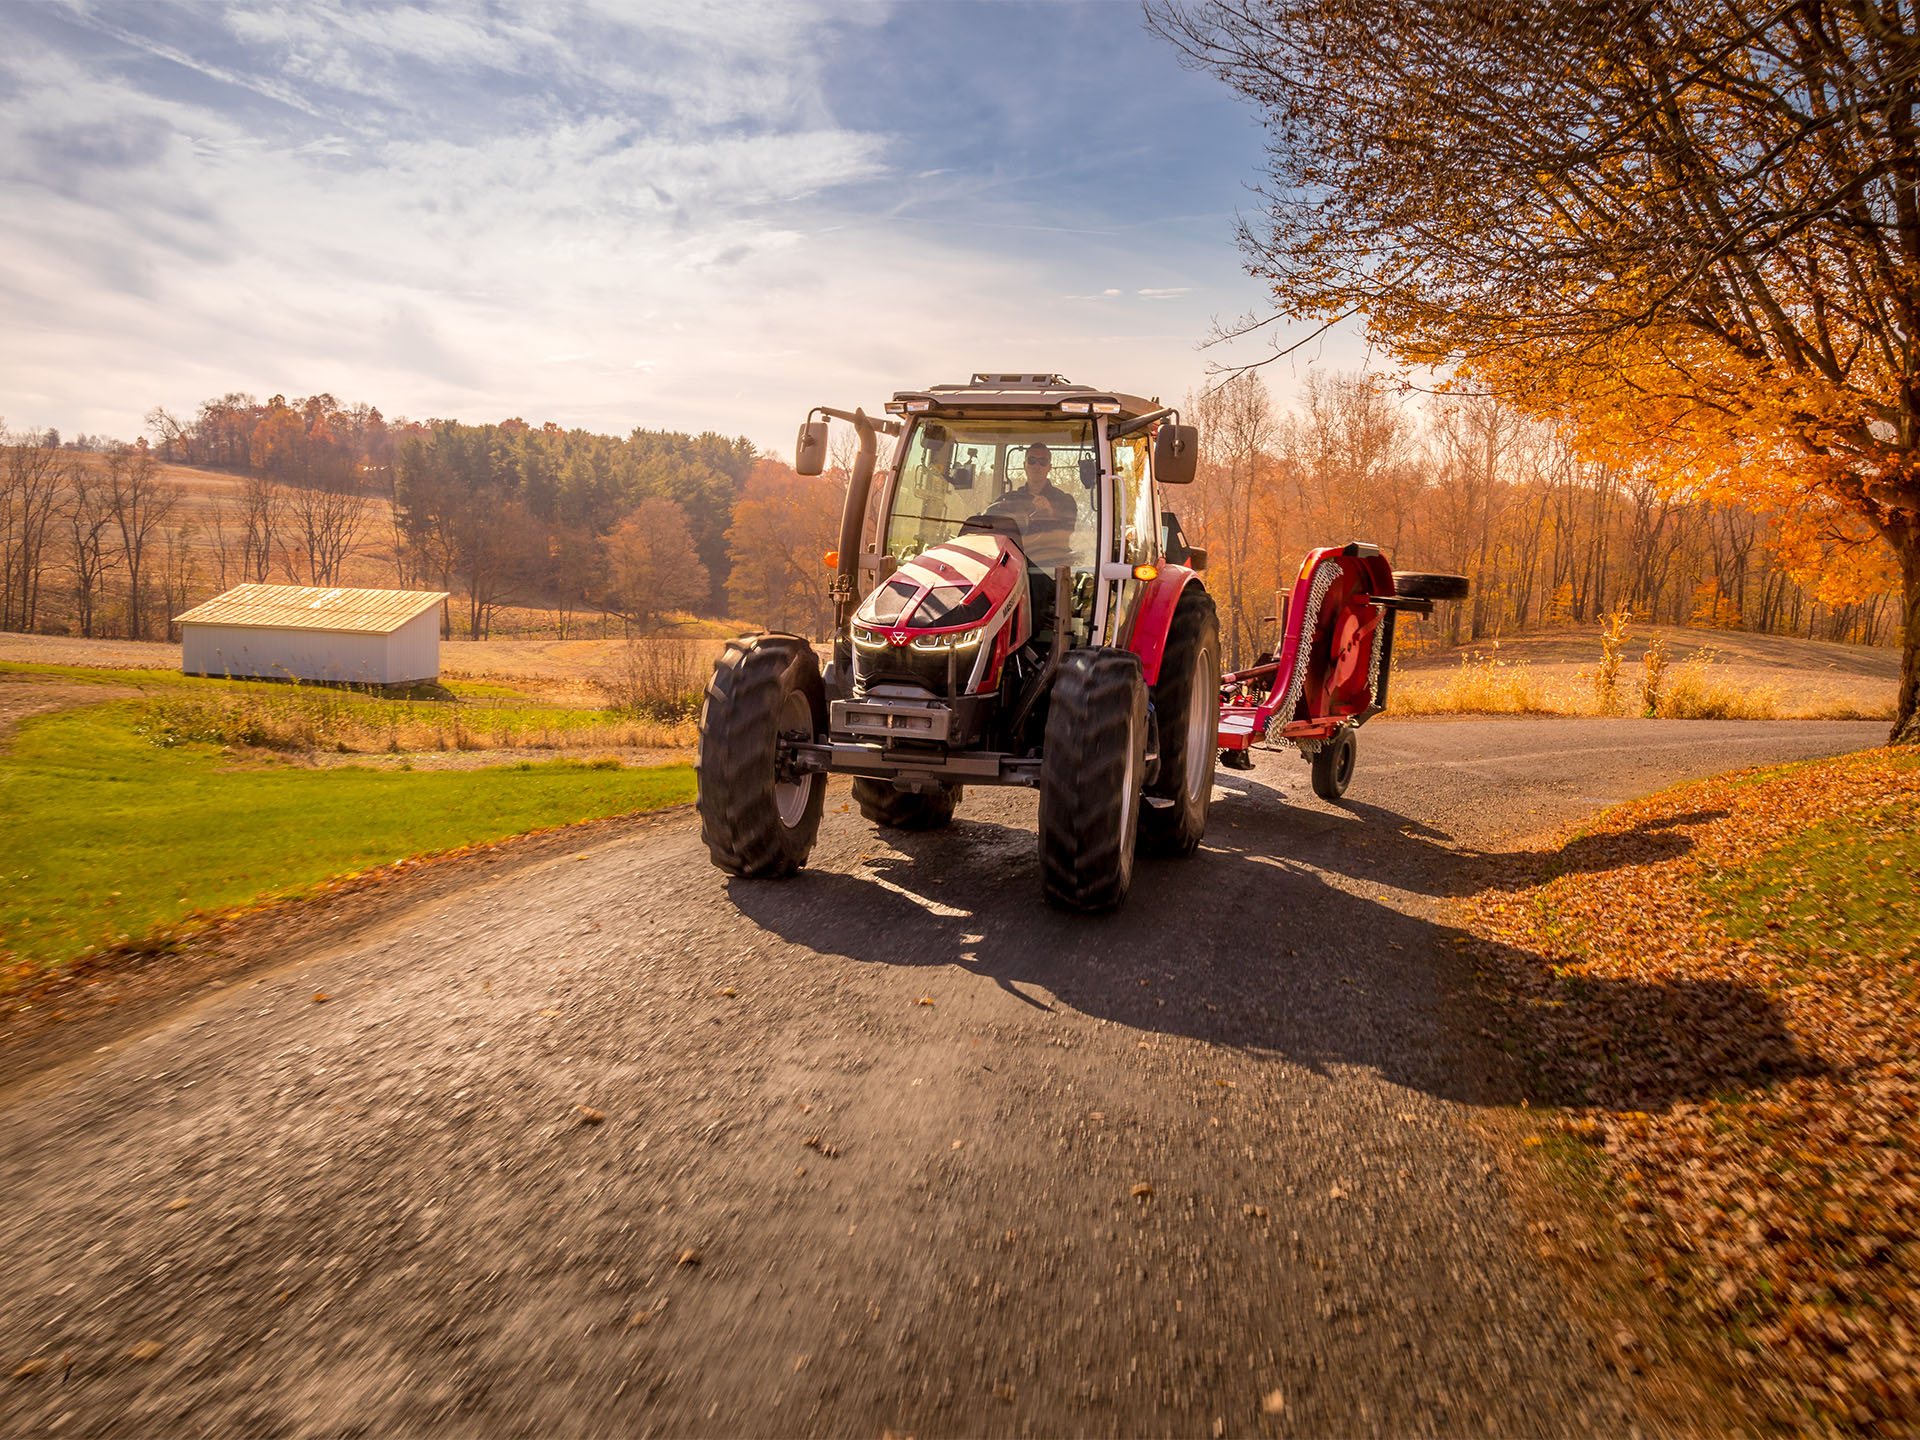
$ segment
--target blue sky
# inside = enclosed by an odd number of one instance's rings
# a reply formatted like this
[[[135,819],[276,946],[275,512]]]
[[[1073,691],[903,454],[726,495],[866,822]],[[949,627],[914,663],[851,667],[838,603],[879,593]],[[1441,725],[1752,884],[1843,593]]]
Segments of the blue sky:
[[[1232,243],[1235,212],[1254,208],[1262,138],[1256,117],[1214,79],[1183,69],[1129,3],[570,3],[482,7],[0,3],[0,415],[10,424],[131,436],[152,404],[184,411],[223,391],[331,393],[413,417],[526,418],[621,432],[636,425],[739,433],[782,450],[810,404],[876,404],[893,388],[957,379],[976,369],[1037,369],[1172,398],[1205,380],[1209,329],[1263,304]],[[1356,344],[1337,338],[1308,357],[1351,367]],[[1306,363],[1271,367],[1283,394]]]

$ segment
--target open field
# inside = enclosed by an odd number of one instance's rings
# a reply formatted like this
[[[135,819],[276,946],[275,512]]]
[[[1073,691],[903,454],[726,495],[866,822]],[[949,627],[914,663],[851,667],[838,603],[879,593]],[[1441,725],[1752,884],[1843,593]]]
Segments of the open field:
[[[1899,652],[1890,648],[1856,646],[1726,630],[1632,624],[1622,645],[1619,684],[1623,713],[1637,714],[1646,651],[1656,637],[1666,642],[1669,684],[1684,672],[1701,690],[1725,690],[1751,708],[1737,718],[1891,718],[1899,674]],[[1602,644],[1597,626],[1585,626],[1397,655],[1392,709],[1416,714],[1427,710],[1451,713],[1479,708],[1526,713],[1596,713],[1593,674],[1601,660]],[[1477,693],[1489,702],[1478,707],[1470,702]]]

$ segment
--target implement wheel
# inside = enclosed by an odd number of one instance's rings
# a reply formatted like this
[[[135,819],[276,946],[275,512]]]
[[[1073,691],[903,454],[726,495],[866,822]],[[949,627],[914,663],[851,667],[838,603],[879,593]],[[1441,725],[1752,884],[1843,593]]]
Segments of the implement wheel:
[[[1441,601],[1461,600],[1467,598],[1471,587],[1468,577],[1454,574],[1411,572],[1393,572],[1395,595],[1402,597]]]
[[[1043,894],[1048,903],[1071,911],[1097,911],[1119,907],[1130,888],[1140,817],[1145,766],[1146,692],[1138,656],[1118,649],[1088,648],[1067,652],[1053,686],[1044,734],[1039,806],[1039,849]]]
[[[911,831],[922,831],[942,828],[950,823],[962,792],[959,785],[934,784],[922,791],[901,791],[888,781],[860,776],[853,781],[853,794],[863,817],[878,826]]]
[[[816,656],[803,641],[786,635],[730,641],[708,685],[701,715],[697,783],[702,835],[715,865],[738,877],[771,878],[791,875],[805,863],[818,832],[824,802],[825,778],[821,773],[796,773],[780,763],[780,740],[812,741],[825,730],[826,704]]]
[[[1357,745],[1353,728],[1343,728],[1333,738],[1322,744],[1312,757],[1312,786],[1316,794],[1324,800],[1337,801],[1344,795],[1355,769]]]
[[[1210,594],[1191,584],[1181,596],[1169,629],[1158,683],[1152,691],[1159,732],[1160,762],[1155,782],[1146,791],[1148,798],[1170,800],[1170,805],[1147,805],[1140,814],[1140,846],[1146,853],[1178,857],[1192,854],[1204,834],[1213,785],[1219,719],[1220,647],[1216,609]]]

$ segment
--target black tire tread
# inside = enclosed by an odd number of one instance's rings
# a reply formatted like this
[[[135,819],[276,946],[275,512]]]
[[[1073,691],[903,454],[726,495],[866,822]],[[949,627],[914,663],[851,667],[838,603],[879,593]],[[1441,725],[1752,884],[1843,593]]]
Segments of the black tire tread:
[[[1333,740],[1322,745],[1314,754],[1311,761],[1312,787],[1316,795],[1326,801],[1337,802],[1342,798],[1352,777],[1354,760],[1348,759],[1347,772],[1343,777],[1340,772],[1342,751],[1357,758],[1357,743],[1354,731],[1349,728],[1341,730]]]
[[[825,701],[816,658],[804,641],[784,635],[729,641],[709,681],[702,710],[696,776],[702,837],[716,866],[742,878],[774,878],[792,874],[804,864],[818,833],[826,786],[817,782],[800,823],[790,829],[781,823],[773,792],[777,718],[790,687],[796,684],[806,689],[817,734],[824,728]]]
[[[1155,782],[1147,787],[1147,795],[1173,800],[1167,807],[1143,806],[1140,817],[1140,845],[1148,853],[1179,858],[1194,853],[1204,833],[1211,796],[1211,782],[1217,753],[1216,736],[1210,733],[1199,757],[1186,756],[1185,718],[1193,676],[1192,656],[1197,648],[1210,644],[1213,657],[1210,703],[1217,707],[1220,645],[1217,612],[1212,597],[1197,585],[1189,585],[1181,596],[1168,630],[1159,681],[1152,690],[1160,743],[1160,765]],[[1192,762],[1205,766],[1206,777],[1195,808],[1185,804],[1187,766]]]
[[[878,826],[909,831],[926,831],[944,827],[951,822],[961,793],[961,787],[941,784],[919,792],[897,790],[890,781],[859,776],[853,782],[853,795],[863,817]]]
[[[1051,690],[1044,737],[1039,806],[1039,851],[1043,896],[1051,904],[1074,911],[1110,910],[1123,902],[1130,886],[1141,802],[1134,804],[1132,833],[1121,833],[1129,745],[1136,752],[1135,773],[1144,773],[1145,689],[1138,655],[1117,649],[1087,648],[1068,652]]]

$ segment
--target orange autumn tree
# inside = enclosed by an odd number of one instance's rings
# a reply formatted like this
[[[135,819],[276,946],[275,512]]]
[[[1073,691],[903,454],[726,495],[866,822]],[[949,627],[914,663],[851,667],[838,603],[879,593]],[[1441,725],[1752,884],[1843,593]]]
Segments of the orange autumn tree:
[[[1904,591],[1903,658],[1894,737],[1920,743],[1920,66],[1913,10],[1879,3],[1659,0],[1543,6],[1524,0],[1148,0],[1150,23],[1195,63],[1214,70],[1262,109],[1270,131],[1266,215],[1241,233],[1252,271],[1270,284],[1281,312],[1329,323],[1361,315],[1372,338],[1404,362],[1450,368],[1509,402],[1565,424],[1589,450],[1650,467],[1667,483],[1744,502],[1774,515],[1795,570],[1840,599],[1896,568]]]

